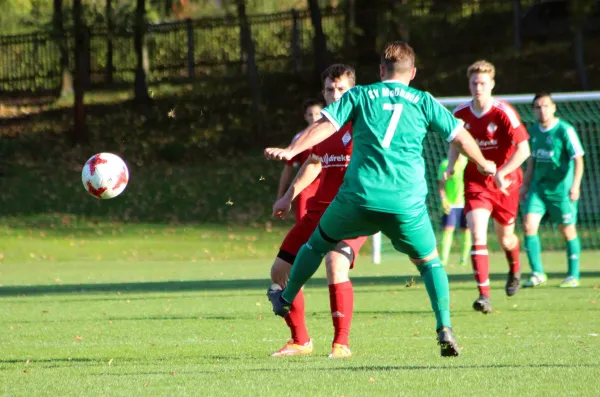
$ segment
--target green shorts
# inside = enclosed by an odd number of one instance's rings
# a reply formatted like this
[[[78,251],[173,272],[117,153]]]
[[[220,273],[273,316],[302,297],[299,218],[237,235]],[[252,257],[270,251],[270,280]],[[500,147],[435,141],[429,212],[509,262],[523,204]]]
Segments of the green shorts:
[[[364,236],[370,236],[380,231],[390,239],[395,249],[414,259],[422,259],[434,252],[436,248],[436,239],[427,210],[425,205],[404,214],[398,214],[375,211],[347,202],[336,197],[322,216],[320,223],[320,228],[327,237],[336,241]]]
[[[568,197],[558,198],[549,198],[542,193],[536,192],[529,192],[525,206],[525,214],[534,213],[542,216],[547,212],[548,212],[552,222],[564,225],[576,224],[577,220],[577,202],[572,202]]]

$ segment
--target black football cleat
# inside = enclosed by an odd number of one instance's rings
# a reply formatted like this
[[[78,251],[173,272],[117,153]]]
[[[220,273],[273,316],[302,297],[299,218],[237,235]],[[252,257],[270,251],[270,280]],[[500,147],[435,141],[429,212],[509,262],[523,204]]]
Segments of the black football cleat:
[[[291,304],[283,299],[282,294],[283,291],[281,289],[277,289],[269,288],[267,295],[272,305],[274,314],[284,318],[289,312]]]
[[[508,275],[506,284],[505,289],[506,295],[510,297],[516,294],[520,288],[520,273],[515,273],[509,272]]]
[[[492,313],[493,309],[492,308],[491,303],[489,298],[483,295],[479,295],[481,296],[473,303],[473,309],[477,311],[481,312],[484,314]]]
[[[459,355],[459,349],[450,327],[442,327],[438,331],[437,341],[441,349],[441,357],[455,357]]]

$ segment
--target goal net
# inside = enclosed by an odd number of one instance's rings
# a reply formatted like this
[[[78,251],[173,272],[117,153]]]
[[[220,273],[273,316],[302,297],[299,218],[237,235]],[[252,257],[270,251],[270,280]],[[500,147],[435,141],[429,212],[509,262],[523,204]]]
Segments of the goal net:
[[[574,125],[580,137],[585,153],[585,169],[581,187],[581,195],[578,211],[578,231],[583,249],[600,249],[600,92],[583,92],[579,93],[557,93],[552,96],[557,105],[557,116]],[[435,134],[429,132],[424,142],[424,153],[428,190],[427,205],[434,229],[439,237],[442,213],[440,197],[437,192],[437,171],[440,163],[446,156],[449,144]],[[496,96],[496,98],[509,102],[518,112],[524,124],[528,127],[536,122],[531,105],[534,94]],[[546,214],[539,231],[544,249],[564,249],[564,242],[555,225],[551,223]],[[395,252],[389,240],[379,234],[372,238],[372,258],[374,263],[379,263],[382,253]],[[450,110],[461,104],[471,101],[471,97],[445,97],[437,99]],[[456,233],[453,250],[458,250],[461,244],[460,233]],[[488,245],[491,250],[500,248],[495,239],[490,237]],[[522,220],[520,215],[517,221],[517,232],[522,235]]]

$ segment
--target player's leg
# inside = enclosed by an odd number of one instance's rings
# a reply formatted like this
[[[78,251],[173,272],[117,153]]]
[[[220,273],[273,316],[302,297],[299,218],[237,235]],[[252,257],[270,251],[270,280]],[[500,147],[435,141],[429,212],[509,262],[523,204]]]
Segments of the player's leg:
[[[470,256],[470,254],[472,243],[471,233],[468,226],[464,210],[464,208],[461,208],[460,211],[461,212],[460,217],[460,228],[462,236],[462,244],[460,264],[462,266],[466,266],[468,260]]]
[[[270,299],[281,291],[285,286],[289,277],[290,272],[297,253],[301,245],[307,240],[319,219],[318,214],[311,214],[310,216],[304,217],[289,231],[281,245],[280,250],[271,268],[271,276],[272,284],[267,293]],[[284,318],[286,323],[290,330],[291,337],[284,347],[271,355],[273,356],[289,356],[306,354],[310,354],[313,349],[309,334],[307,328],[305,318],[305,302],[303,292],[300,291],[290,306],[288,315]]]
[[[457,208],[452,208],[449,214],[444,214],[441,221],[442,227],[442,231],[441,252],[440,259],[443,266],[448,265],[449,256],[451,251],[453,238],[456,224],[457,224],[461,210]]]
[[[492,312],[492,307],[490,301],[489,260],[487,245],[487,236],[489,219],[491,215],[492,208],[492,204],[485,192],[467,192],[465,195],[465,208],[467,223],[472,235],[471,259],[474,276],[479,292],[479,296],[472,305],[474,309],[485,314]]]
[[[505,254],[509,267],[505,289],[507,296],[512,296],[516,294],[520,287],[521,266],[520,257],[520,241],[515,232],[515,222],[518,214],[519,196],[519,190],[517,187],[508,194],[498,193],[493,196],[494,204],[494,208],[491,215],[494,219],[494,226],[497,238]]]
[[[523,287],[527,288],[534,287],[544,284],[547,280],[541,257],[541,252],[542,248],[538,232],[541,220],[546,212],[546,205],[538,193],[534,191],[530,191],[525,204],[524,215],[524,246],[532,272],[529,278],[524,282]]]
[[[352,283],[349,278],[349,271],[353,266],[356,255],[366,240],[366,237],[361,237],[356,239],[340,241],[334,250],[329,252],[326,257],[327,277],[329,289],[331,315],[334,328],[334,337],[332,345],[332,353],[328,356],[331,358],[346,358],[352,355],[349,346],[349,336],[353,313],[354,296]]]
[[[323,215],[318,226],[309,239],[300,249],[293,265],[287,285],[281,296],[282,300],[278,306],[274,305],[274,310],[276,314],[285,316],[288,307],[307,280],[316,272],[326,254],[333,249],[342,239],[371,235],[379,231],[376,224],[372,222],[365,210],[353,204],[340,202],[339,195],[329,206]]]
[[[436,239],[427,210],[423,207],[414,213],[405,215],[386,214],[385,219],[382,223],[382,231],[392,242],[395,249],[408,255],[411,260],[416,266],[423,279],[436,319],[436,328],[442,356],[458,356],[458,348],[451,330],[449,291],[448,277],[444,268],[441,263],[436,247]]]
[[[548,203],[549,211],[553,219],[559,220],[561,234],[565,237],[567,255],[568,269],[568,276],[561,282],[560,287],[564,288],[577,287],[581,284],[579,283],[580,273],[579,266],[581,250],[581,244],[576,230],[577,210],[577,202],[571,202],[568,198],[558,201],[552,201]]]

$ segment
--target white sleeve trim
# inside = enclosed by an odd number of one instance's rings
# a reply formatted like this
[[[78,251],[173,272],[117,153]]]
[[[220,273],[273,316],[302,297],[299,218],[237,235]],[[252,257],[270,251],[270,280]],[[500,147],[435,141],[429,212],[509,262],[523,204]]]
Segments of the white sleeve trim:
[[[584,155],[584,151],[580,142],[573,128],[570,127],[566,129],[567,137],[575,153],[574,154],[571,158],[579,157]]]
[[[463,127],[465,122],[459,119],[459,123],[458,124],[447,138],[447,142],[451,142],[453,140]]]
[[[340,129],[340,126],[337,121],[333,118],[333,116],[323,109],[322,111],[321,109],[321,114],[328,119],[329,122],[331,122],[336,130],[337,131],[341,130]]]

